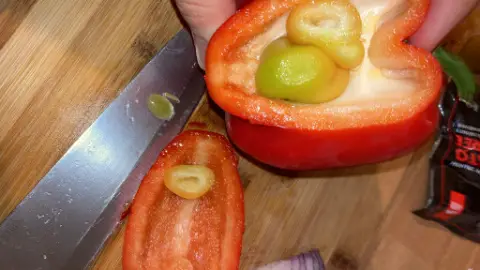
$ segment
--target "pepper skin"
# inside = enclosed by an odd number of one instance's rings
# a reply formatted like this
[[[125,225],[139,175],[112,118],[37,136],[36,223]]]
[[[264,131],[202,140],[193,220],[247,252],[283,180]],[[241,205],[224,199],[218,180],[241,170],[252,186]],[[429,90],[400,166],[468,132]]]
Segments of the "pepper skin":
[[[430,0],[405,0],[409,7],[399,15],[384,22],[375,32],[366,51],[366,55],[374,66],[384,71],[394,71],[414,78],[416,83],[415,91],[401,98],[385,97],[354,103],[341,103],[333,105],[329,103],[295,106],[283,101],[265,98],[257,94],[248,87],[231,83],[228,79],[235,74],[233,64],[248,57],[244,50],[239,49],[255,37],[265,31],[267,25],[291,10],[297,5],[312,2],[305,0],[256,0],[245,6],[222,25],[213,36],[208,46],[206,58],[206,80],[210,97],[226,112],[227,132],[232,142],[241,150],[260,162],[279,168],[293,170],[323,169],[337,167],[353,166],[389,160],[416,149],[432,135],[437,126],[439,116],[437,106],[443,80],[441,67],[431,53],[403,42],[418,29],[424,20],[429,6]]]

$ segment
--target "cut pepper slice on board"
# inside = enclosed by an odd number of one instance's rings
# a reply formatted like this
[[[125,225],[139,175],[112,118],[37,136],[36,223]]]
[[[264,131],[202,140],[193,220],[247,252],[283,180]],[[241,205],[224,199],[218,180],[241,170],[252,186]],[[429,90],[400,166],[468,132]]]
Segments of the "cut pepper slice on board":
[[[341,0],[333,2],[353,4],[362,21],[360,38],[351,32],[339,33],[339,37],[348,38],[355,51],[360,52],[358,42],[362,43],[365,53],[360,64],[356,60],[338,63],[338,71],[348,66],[344,63],[355,63],[349,71],[349,81],[343,93],[335,99],[321,103],[297,103],[282,99],[263,96],[257,91],[255,78],[264,49],[275,40],[288,35],[289,16],[296,7],[309,4],[321,4],[332,0],[256,0],[243,7],[217,30],[210,41],[206,57],[206,80],[210,96],[226,112],[227,130],[232,142],[247,154],[264,163],[279,168],[298,170],[350,166],[383,161],[396,157],[415,149],[433,134],[438,122],[438,112],[437,105],[443,81],[441,67],[431,53],[404,42],[421,26],[429,7],[430,0]],[[320,31],[335,35],[333,30],[344,31],[357,28],[341,28],[356,20],[343,19],[339,16],[314,16],[306,23]],[[348,43],[339,43],[347,46],[337,49],[331,47],[324,52],[340,52],[333,60],[350,59],[342,57],[349,54]]]
[[[237,169],[238,159],[226,138],[219,134],[203,131],[188,130],[177,136],[161,153],[158,159],[142,182],[133,202],[125,233],[123,256],[123,269],[129,269],[215,269],[238,269],[244,225],[243,191]],[[207,167],[214,172],[215,180],[208,192],[196,199],[184,199],[176,195],[167,188],[164,183],[165,175],[168,170],[179,165],[199,165]]]

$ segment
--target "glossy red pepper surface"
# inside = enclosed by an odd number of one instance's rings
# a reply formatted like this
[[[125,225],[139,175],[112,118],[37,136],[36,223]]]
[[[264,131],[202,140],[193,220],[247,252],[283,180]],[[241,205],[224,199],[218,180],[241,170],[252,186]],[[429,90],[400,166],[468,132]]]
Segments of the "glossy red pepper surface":
[[[387,160],[412,151],[429,138],[437,127],[438,119],[437,104],[443,79],[440,65],[429,52],[403,42],[420,27],[428,10],[430,0],[404,0],[409,5],[405,12],[384,22],[376,31],[371,40],[366,57],[379,69],[399,71],[406,70],[413,73],[416,79],[417,90],[410,95],[400,98],[382,98],[371,101],[336,105],[323,104],[294,106],[285,102],[268,99],[256,94],[241,86],[229,82],[229,77],[234,75],[232,65],[242,59],[248,57],[240,48],[258,35],[264,32],[268,25],[299,4],[310,2],[306,0],[257,0],[246,5],[219,28],[210,41],[206,58],[206,80],[210,96],[227,114],[227,131],[234,144],[247,154],[264,163],[278,168],[298,170],[351,166]]]

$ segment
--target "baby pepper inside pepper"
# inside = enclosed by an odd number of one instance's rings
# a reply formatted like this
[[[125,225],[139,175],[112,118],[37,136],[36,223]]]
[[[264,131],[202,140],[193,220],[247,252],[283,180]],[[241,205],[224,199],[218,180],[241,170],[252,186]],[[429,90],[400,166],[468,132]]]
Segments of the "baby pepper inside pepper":
[[[364,47],[360,39],[362,25],[359,13],[349,1],[335,1],[331,0],[299,5],[292,10],[286,23],[287,35],[272,42],[262,51],[261,60],[256,75],[256,87],[259,94],[271,98],[276,98],[305,103],[318,103],[332,100],[344,93],[349,81],[349,69],[355,68],[362,62],[364,55]]]
[[[431,53],[412,46],[405,41],[421,26],[429,7],[430,0],[255,0],[241,9],[221,26],[213,36],[208,46],[206,58],[206,80],[210,96],[226,112],[227,130],[233,143],[247,154],[264,163],[277,167],[289,169],[317,169],[357,165],[388,160],[415,149],[433,133],[437,125],[438,113],[436,105],[442,84],[442,74],[440,66]]]

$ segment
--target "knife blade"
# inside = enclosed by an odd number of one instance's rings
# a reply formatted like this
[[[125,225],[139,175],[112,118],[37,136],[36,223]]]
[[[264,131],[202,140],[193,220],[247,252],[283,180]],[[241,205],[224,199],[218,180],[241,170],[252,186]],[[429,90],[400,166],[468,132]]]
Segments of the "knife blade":
[[[184,28],[150,61],[70,148],[4,221],[0,226],[0,264],[2,269],[85,269],[91,263],[113,231],[117,228],[124,210],[135,194],[141,181],[152,165],[160,152],[183,128],[205,91],[205,84],[202,73],[197,64],[195,52],[190,35]],[[150,94],[168,92],[180,98],[180,103],[175,104],[175,114],[171,120],[165,121],[155,118],[148,110],[147,101]]]

